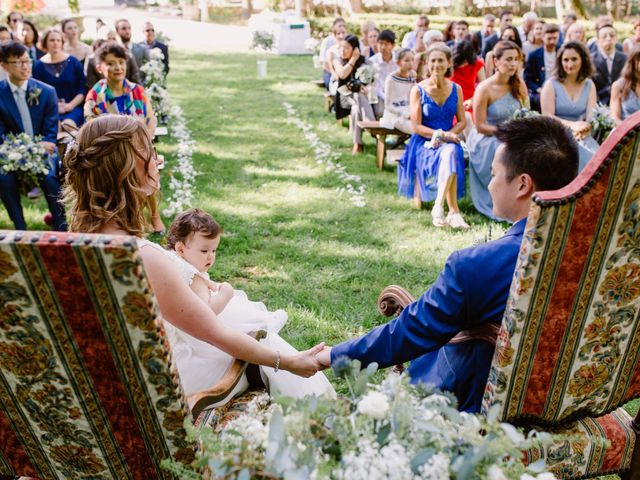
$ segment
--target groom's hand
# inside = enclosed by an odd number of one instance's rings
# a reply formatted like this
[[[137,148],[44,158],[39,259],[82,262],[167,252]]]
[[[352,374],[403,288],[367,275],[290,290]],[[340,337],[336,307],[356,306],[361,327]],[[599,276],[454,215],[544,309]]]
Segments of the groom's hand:
[[[325,346],[323,350],[316,354],[316,358],[319,364],[321,369],[325,369],[331,367],[331,347]]]

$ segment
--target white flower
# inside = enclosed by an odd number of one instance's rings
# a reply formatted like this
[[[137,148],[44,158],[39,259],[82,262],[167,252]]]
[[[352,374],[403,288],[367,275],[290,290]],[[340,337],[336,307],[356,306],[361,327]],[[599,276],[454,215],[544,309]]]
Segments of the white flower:
[[[525,473],[520,476],[520,480],[536,480],[536,477],[533,476],[529,474]]]
[[[545,472],[538,475],[537,474],[536,480],[557,480],[557,478],[554,474],[549,472]]]
[[[490,466],[487,472],[488,480],[508,480],[504,473],[503,472],[496,464]]]
[[[21,153],[16,152],[12,152],[8,154],[8,160],[14,162],[15,162],[19,161],[22,157]]]
[[[421,479],[438,480],[442,480],[450,478],[449,468],[450,466],[450,459],[443,453],[440,452],[435,454],[423,465],[419,469]]]
[[[390,406],[387,398],[384,394],[375,391],[371,391],[364,396],[358,403],[357,411],[362,414],[377,419],[381,419],[385,418],[389,411]]]

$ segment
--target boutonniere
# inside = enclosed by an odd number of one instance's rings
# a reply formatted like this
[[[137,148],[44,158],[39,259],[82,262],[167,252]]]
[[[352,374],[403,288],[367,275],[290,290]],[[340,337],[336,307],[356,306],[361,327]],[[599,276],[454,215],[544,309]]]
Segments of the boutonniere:
[[[35,86],[33,89],[29,90],[28,95],[27,102],[29,106],[35,106],[39,105],[39,97],[42,91],[39,87]]]

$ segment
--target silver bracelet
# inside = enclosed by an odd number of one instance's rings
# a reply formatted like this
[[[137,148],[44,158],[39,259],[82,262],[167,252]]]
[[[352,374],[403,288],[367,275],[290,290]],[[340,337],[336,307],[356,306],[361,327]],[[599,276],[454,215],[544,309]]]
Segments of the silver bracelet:
[[[274,370],[274,372],[278,372],[280,366],[281,356],[279,350],[276,350],[276,354],[277,356],[275,365]]]

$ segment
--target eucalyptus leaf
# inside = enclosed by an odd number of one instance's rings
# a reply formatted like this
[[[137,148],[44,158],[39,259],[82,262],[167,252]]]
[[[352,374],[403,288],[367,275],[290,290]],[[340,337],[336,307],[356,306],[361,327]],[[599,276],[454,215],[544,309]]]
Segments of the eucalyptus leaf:
[[[237,480],[250,480],[251,477],[250,474],[249,470],[245,468],[239,472],[237,476]]]
[[[417,453],[411,461],[411,468],[414,473],[417,474],[419,473],[419,468],[427,462],[436,452],[436,450],[432,448],[426,448],[417,452]]]

